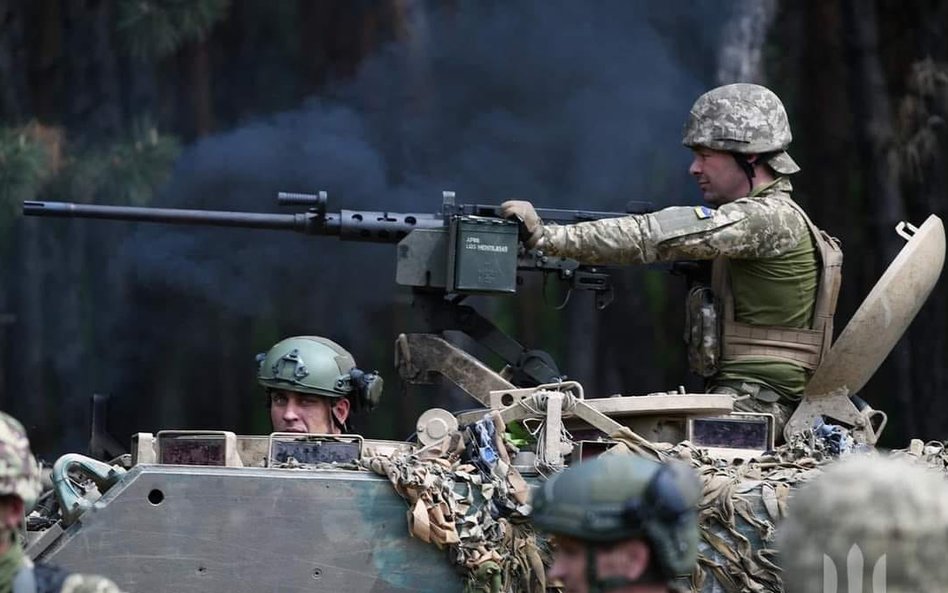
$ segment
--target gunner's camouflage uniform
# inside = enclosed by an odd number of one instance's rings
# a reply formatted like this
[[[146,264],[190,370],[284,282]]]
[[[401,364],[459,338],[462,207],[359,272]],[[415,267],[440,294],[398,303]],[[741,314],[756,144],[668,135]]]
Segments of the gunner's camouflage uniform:
[[[544,225],[541,247],[545,252],[596,264],[633,264],[680,260],[709,260],[722,256],[730,260],[736,320],[746,323],[805,328],[810,322],[816,295],[818,264],[814,246],[806,222],[790,203],[791,183],[785,177],[748,196],[723,205],[715,210],[705,207],[670,207],[654,213],[586,222],[566,226]],[[719,371],[710,378],[706,387],[709,391],[753,396],[736,403],[738,409],[774,414],[778,430],[784,425],[792,410],[790,404],[802,394],[807,375],[803,368],[793,363],[757,357],[731,361],[722,359]],[[770,401],[756,397],[762,388],[776,395]]]
[[[785,150],[792,138],[786,113],[778,97],[763,86],[736,83],[714,89],[698,98],[690,112],[682,143],[691,148],[702,147],[739,154],[758,154],[778,174],[773,182],[756,188],[751,194],[713,209],[706,206],[669,207],[653,213],[593,221],[564,226],[543,225],[536,245],[547,254],[568,257],[589,264],[639,264],[665,261],[726,259],[736,322],[762,327],[809,329],[813,321],[821,264],[809,225],[790,197],[793,188],[787,176],[801,170]],[[805,387],[809,372],[800,364],[781,357],[755,354],[721,360],[718,369],[709,379],[705,389],[747,397],[736,402],[735,408],[774,414],[779,433]]]
[[[0,557],[0,593],[122,593],[116,584],[102,576],[71,573],[52,566],[36,565],[25,555],[17,533],[4,532],[0,528],[0,537],[10,538],[9,548]],[[34,505],[41,488],[38,466],[31,452],[26,432],[21,423],[7,414],[0,412],[0,496],[16,496],[22,500],[27,511]]]

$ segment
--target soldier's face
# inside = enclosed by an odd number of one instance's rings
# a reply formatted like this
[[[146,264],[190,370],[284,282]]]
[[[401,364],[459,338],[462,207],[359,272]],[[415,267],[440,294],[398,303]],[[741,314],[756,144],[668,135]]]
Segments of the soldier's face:
[[[0,553],[5,553],[9,547],[10,543],[10,539],[8,535],[18,528],[24,517],[24,503],[17,495],[5,495],[0,497],[0,536]]]
[[[269,391],[270,403],[270,412],[272,425],[274,432],[290,432],[336,434],[340,432],[332,418],[334,413],[340,424],[345,422],[349,409],[349,401],[344,399],[332,399],[320,396],[300,393],[294,391],[273,389]]]
[[[593,552],[596,563],[596,573],[599,580],[613,578],[622,578],[632,581],[641,577],[650,561],[650,553],[647,544],[638,540],[628,540],[615,544],[600,547]],[[575,538],[557,535],[554,540],[553,562],[548,571],[548,578],[552,581],[559,581],[565,593],[588,593],[590,588],[586,568],[587,556],[587,544]]]
[[[693,149],[693,160],[689,168],[689,173],[694,176],[703,194],[705,201],[715,205],[721,205],[748,195],[751,191],[746,175],[730,153],[701,147]]]
[[[567,537],[557,536],[554,541],[555,545],[553,556],[553,562],[548,571],[548,578],[552,581],[559,581],[565,593],[587,593],[588,587],[585,568],[587,559],[586,546],[578,540]]]

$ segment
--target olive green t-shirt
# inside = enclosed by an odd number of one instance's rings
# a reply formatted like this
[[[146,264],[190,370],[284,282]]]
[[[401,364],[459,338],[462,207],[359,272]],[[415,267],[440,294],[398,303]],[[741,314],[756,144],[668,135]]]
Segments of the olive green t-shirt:
[[[735,320],[745,324],[799,328],[807,328],[811,326],[817,291],[819,268],[817,253],[810,232],[805,232],[796,246],[778,256],[758,259],[729,259],[729,271],[734,302]],[[712,378],[711,383],[725,382],[731,384],[745,382],[763,384],[783,395],[794,399],[801,396],[808,377],[806,371],[799,365],[763,357],[743,357],[739,360],[722,361],[719,372]],[[777,194],[771,187],[765,187],[751,198],[768,199]]]

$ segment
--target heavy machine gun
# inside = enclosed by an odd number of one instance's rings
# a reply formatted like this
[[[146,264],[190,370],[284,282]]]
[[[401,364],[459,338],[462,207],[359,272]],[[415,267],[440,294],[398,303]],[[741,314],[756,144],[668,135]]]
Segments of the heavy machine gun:
[[[399,370],[405,380],[426,383],[432,374],[442,374],[482,402],[490,390],[514,386],[535,386],[565,379],[548,352],[528,349],[505,333],[471,306],[461,304],[469,295],[499,295],[516,293],[519,272],[530,271],[554,275],[569,290],[592,291],[597,309],[606,308],[614,298],[608,272],[598,267],[581,265],[574,260],[546,255],[541,250],[527,250],[519,244],[520,225],[499,217],[499,205],[457,204],[455,192],[443,191],[441,213],[407,213],[359,210],[327,211],[328,193],[323,191],[313,194],[279,192],[277,200],[281,206],[304,206],[306,211],[289,214],[118,206],[34,201],[23,202],[23,214],[34,216],[107,219],[192,225],[284,230],[314,235],[338,236],[341,240],[396,244],[396,283],[413,289],[413,305],[431,331],[460,330],[497,355],[507,366],[502,385],[496,373],[486,371],[477,359],[426,333],[400,337],[397,354]],[[630,202],[627,213],[539,208],[538,213],[546,222],[564,224],[614,217],[649,210],[648,203]]]

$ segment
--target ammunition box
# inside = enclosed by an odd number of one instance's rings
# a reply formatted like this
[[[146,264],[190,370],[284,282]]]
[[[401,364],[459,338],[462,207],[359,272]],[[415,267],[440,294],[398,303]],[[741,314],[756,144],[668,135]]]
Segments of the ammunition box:
[[[448,291],[462,293],[512,293],[516,291],[518,252],[518,226],[515,222],[494,218],[471,216],[459,216],[452,219],[450,226],[449,247],[447,266]]]

